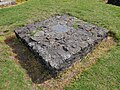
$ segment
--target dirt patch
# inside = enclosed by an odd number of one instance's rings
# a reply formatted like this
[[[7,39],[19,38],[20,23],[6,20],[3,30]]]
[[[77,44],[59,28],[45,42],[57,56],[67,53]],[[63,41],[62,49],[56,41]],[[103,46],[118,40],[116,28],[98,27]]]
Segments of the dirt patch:
[[[70,68],[63,72],[58,75],[60,76],[54,77],[53,77],[47,69],[41,64],[40,63],[27,48],[18,41],[15,36],[11,36],[13,37],[9,37],[9,39],[5,40],[6,44],[10,46],[11,47],[11,51],[13,52],[10,57],[11,58],[15,61],[14,62],[18,64],[23,67],[26,71],[28,75],[31,79],[35,85],[35,86],[39,86],[46,90],[63,90],[63,88],[71,83],[79,74],[88,69],[92,66],[98,61],[100,57],[106,54],[110,49],[116,45],[116,44],[115,40],[111,37],[110,36],[108,37],[104,40],[98,45],[97,45],[95,50],[90,54],[84,58],[84,60],[80,61],[82,62],[78,61],[71,66]]]
[[[26,70],[27,74],[31,79],[33,83],[42,83],[47,80],[51,78],[51,74],[49,72],[44,66],[44,65],[41,64],[29,50],[20,42],[18,40],[15,36],[13,36],[9,37],[9,38],[5,40],[6,44],[10,47],[10,52],[12,52],[10,57],[15,63],[19,65]]]

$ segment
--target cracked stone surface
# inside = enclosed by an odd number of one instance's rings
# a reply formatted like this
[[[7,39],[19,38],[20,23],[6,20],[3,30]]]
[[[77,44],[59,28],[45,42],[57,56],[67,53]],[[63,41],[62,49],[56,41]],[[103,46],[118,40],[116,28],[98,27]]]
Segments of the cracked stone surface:
[[[15,32],[16,36],[22,40],[24,44],[28,47],[37,58],[39,58],[40,62],[44,64],[49,69],[54,72],[58,72],[66,69],[72,65],[75,61],[80,60],[94,49],[95,45],[99,43],[101,41],[108,36],[108,30],[104,29],[105,28],[98,27],[92,24],[90,24],[81,20],[77,19],[76,17],[65,15],[61,16],[55,16],[40,22],[35,22],[37,23],[26,25],[28,26],[21,27],[15,30]]]

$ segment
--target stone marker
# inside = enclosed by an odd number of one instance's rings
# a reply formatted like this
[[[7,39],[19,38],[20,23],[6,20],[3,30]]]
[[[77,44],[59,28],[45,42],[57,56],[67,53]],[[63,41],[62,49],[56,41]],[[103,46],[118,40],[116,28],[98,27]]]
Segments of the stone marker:
[[[11,5],[12,5],[16,4],[16,0],[0,0],[0,7]]]
[[[66,15],[62,15],[64,16],[55,16],[43,21],[34,23],[35,24],[30,24],[26,26],[16,29],[15,32],[16,36],[21,39],[26,46],[30,49],[35,56],[39,58],[40,62],[42,62],[48,68],[55,73],[60,71],[64,70],[72,65],[75,61],[79,60],[85,56],[93,50],[96,44],[108,36],[108,30],[101,28],[78,19],[75,17],[70,16]]]

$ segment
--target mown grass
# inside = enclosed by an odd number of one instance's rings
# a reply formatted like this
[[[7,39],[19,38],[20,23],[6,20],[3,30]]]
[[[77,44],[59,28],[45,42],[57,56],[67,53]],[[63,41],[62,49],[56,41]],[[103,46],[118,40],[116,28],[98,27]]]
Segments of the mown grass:
[[[79,79],[76,80],[72,85],[67,87],[65,90],[80,90],[78,89],[83,90],[119,90],[120,88],[120,77],[119,79],[120,75],[120,70],[118,70],[119,66],[119,61],[114,60],[117,59],[119,59],[120,57],[119,58],[119,54],[118,52],[114,52],[116,53],[109,54],[105,57],[99,60],[102,60],[96,63],[98,64],[95,65],[90,69],[86,71],[80,75]],[[116,55],[114,56],[118,58],[114,58],[113,58],[112,54],[113,55]]]
[[[24,90],[41,89],[41,87],[37,87],[33,82],[32,78],[28,78],[28,75],[33,75],[31,74],[35,71],[25,71],[27,70],[20,65],[22,64],[16,64],[16,62],[19,62],[19,58],[17,57],[17,53],[13,52],[13,50],[15,46],[11,48],[10,44],[17,45],[21,46],[21,42],[20,44],[16,39],[11,41],[5,41],[8,40],[12,35],[13,37],[13,30],[18,27],[26,25],[26,24],[35,22],[40,21],[49,17],[56,14],[60,14],[69,13],[69,14],[77,17],[83,20],[106,28],[110,30],[115,33],[115,38],[117,39],[118,45],[109,51],[109,53],[104,56],[105,57],[100,58],[98,62],[91,68],[87,70],[78,76],[79,78],[72,83],[71,85],[66,87],[65,89],[69,90],[119,90],[120,88],[120,36],[120,7],[115,6],[106,4],[102,2],[99,2],[102,0],[30,0],[20,5],[7,8],[0,9],[0,89],[5,90]],[[33,56],[28,54],[28,58],[23,57],[22,60],[26,60]],[[22,53],[25,52],[26,54],[28,53],[24,51],[27,50],[22,48],[17,48],[19,52],[19,49],[24,50],[20,52]],[[23,56],[18,56],[21,57]]]

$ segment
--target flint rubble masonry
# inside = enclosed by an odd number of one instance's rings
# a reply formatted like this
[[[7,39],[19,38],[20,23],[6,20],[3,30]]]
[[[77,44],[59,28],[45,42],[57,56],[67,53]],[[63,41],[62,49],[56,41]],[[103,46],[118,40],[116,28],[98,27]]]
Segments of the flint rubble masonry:
[[[89,53],[92,52],[96,44],[97,44],[101,41],[108,36],[108,30],[105,29],[83,21],[71,16],[65,15],[61,16],[55,16],[43,21],[32,24],[26,25],[28,26],[21,27],[15,30],[15,33],[18,38],[22,40],[22,41],[31,51],[39,60],[42,63],[50,70],[55,73],[57,73],[66,69],[72,65],[75,61],[80,60]]]

